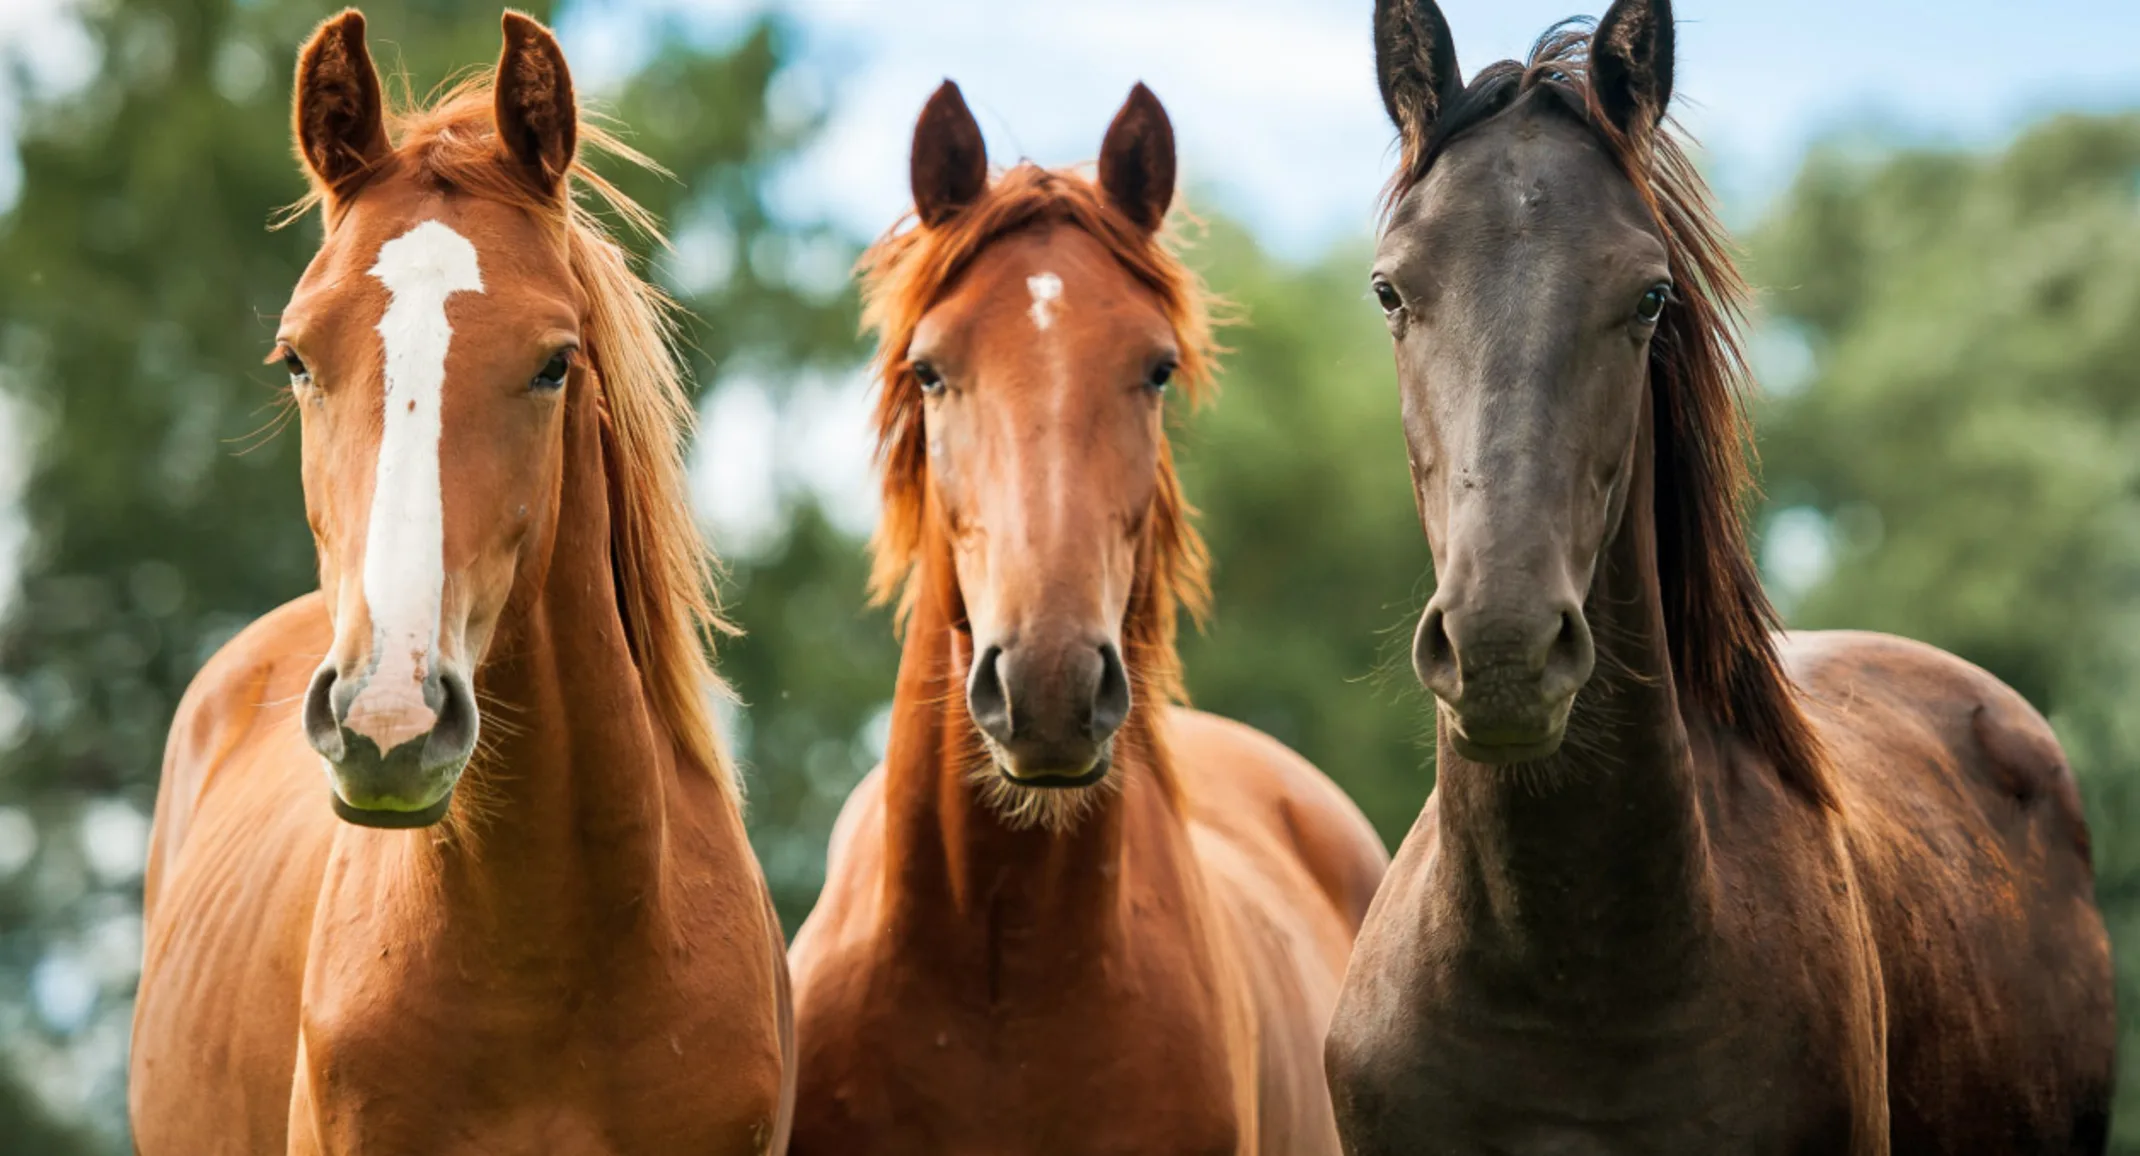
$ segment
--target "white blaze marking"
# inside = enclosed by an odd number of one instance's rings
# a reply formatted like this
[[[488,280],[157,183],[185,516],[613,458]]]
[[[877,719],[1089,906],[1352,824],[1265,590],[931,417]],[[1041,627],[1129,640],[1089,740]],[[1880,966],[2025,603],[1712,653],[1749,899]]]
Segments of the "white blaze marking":
[[[1051,272],[1043,272],[1027,278],[1027,286],[1032,297],[1030,314],[1037,328],[1043,331],[1049,329],[1053,321],[1053,309],[1057,301],[1061,298],[1063,285],[1061,279]]]
[[[382,246],[370,274],[384,284],[391,298],[377,326],[384,348],[384,419],[365,547],[363,589],[373,629],[375,669],[349,710],[346,725],[373,740],[383,753],[430,730],[436,715],[423,700],[423,685],[436,654],[443,589],[443,501],[440,468],[441,407],[447,355],[452,333],[445,306],[452,293],[483,291],[476,250],[465,238],[437,220],[426,220]]]

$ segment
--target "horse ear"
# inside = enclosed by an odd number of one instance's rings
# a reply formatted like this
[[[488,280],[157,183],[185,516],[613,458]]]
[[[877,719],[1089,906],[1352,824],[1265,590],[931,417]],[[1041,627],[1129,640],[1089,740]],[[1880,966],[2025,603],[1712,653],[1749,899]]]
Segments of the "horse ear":
[[[1386,112],[1401,134],[1408,154],[1424,146],[1437,123],[1463,89],[1450,27],[1435,0],[1377,0],[1374,18],[1374,33],[1377,76]]]
[[[528,168],[547,191],[560,191],[576,155],[578,114],[572,81],[563,53],[553,35],[536,20],[509,9],[502,18],[504,45],[497,69],[494,94],[496,130],[503,149],[514,160]]]
[[[982,133],[956,84],[947,78],[931,96],[917,121],[910,157],[910,181],[917,213],[924,226],[942,225],[980,197],[987,184],[987,160]]]
[[[366,45],[364,17],[358,10],[348,9],[322,22],[299,55],[293,103],[293,136],[300,158],[316,180],[330,192],[368,170],[392,152],[385,125],[381,85]]]
[[[1156,231],[1163,221],[1174,194],[1176,174],[1176,149],[1170,121],[1158,98],[1141,82],[1135,85],[1110,125],[1103,140],[1098,165],[1099,184],[1111,203],[1147,232]]]
[[[1616,0],[1594,31],[1590,52],[1592,89],[1603,112],[1624,132],[1643,133],[1655,127],[1664,117],[1672,92],[1674,61],[1674,26],[1670,0]]]

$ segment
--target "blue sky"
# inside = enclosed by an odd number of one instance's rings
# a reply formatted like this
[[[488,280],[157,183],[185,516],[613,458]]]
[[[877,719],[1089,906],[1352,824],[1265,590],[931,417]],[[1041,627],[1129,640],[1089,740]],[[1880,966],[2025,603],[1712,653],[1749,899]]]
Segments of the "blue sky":
[[[1129,86],[1141,78],[1161,95],[1176,123],[1186,178],[1215,205],[1242,216],[1272,245],[1298,257],[1366,228],[1390,159],[1390,135],[1373,80],[1368,0],[795,0],[774,6],[802,32],[803,54],[793,84],[801,96],[829,93],[836,112],[825,140],[787,181],[783,199],[797,215],[826,215],[868,235],[887,225],[904,205],[904,159],[913,117],[932,87],[946,75],[960,81],[999,161],[1025,156],[1051,164],[1086,159]],[[1753,212],[1788,179],[1807,143],[1826,132],[1870,126],[1935,139],[1988,144],[2053,109],[2140,107],[2140,0],[2071,0],[2023,5],[1982,0],[1680,0],[1678,114],[1703,142],[1740,215]],[[728,0],[575,0],[559,19],[575,68],[595,84],[624,72],[670,19],[692,34],[720,39],[766,5]],[[1577,12],[1576,0],[1444,0],[1465,71],[1522,52],[1549,23]]]
[[[585,90],[620,78],[668,27],[715,42],[729,37],[758,11],[780,11],[801,34],[802,56],[785,85],[800,103],[829,98],[836,110],[827,136],[785,183],[782,200],[796,217],[827,216],[866,236],[881,230],[904,207],[904,158],[913,117],[931,88],[946,75],[961,82],[999,160],[1028,156],[1050,164],[1086,159],[1129,85],[1140,78],[1153,86],[1176,119],[1185,177],[1207,202],[1243,217],[1272,246],[1297,257],[1365,229],[1389,161],[1390,134],[1375,92],[1369,30],[1369,0],[646,0],[563,0],[558,25]],[[1872,126],[1919,137],[1988,145],[2042,114],[2068,108],[2140,107],[2140,0],[1759,0],[1680,0],[1678,114],[1706,145],[1736,217],[1748,217],[1787,180],[1808,142],[1827,132]],[[0,0],[0,57],[24,63],[37,81],[56,88],[87,74],[95,61],[69,16],[82,0]],[[1521,52],[1548,23],[1575,13],[1579,0],[1444,0],[1465,70]],[[13,199],[13,158],[0,149],[0,208]],[[0,140],[12,122],[12,96],[0,81]]]

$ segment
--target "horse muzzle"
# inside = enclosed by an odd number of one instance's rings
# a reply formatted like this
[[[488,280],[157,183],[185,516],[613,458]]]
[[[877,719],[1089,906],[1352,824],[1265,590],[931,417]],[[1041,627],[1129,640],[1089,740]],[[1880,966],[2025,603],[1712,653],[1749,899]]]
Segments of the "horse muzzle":
[[[1082,640],[1062,645],[986,645],[970,668],[967,689],[969,711],[1003,777],[1025,788],[1079,788],[1097,784],[1110,769],[1114,737],[1126,719],[1131,705],[1129,680],[1114,642]]]
[[[1451,744],[1460,756],[1480,763],[1503,764],[1532,761],[1554,755],[1561,745],[1576,694],[1588,680],[1596,661],[1592,638],[1579,606],[1550,606],[1537,615],[1466,613],[1444,608],[1439,595],[1423,617],[1415,643],[1415,666],[1423,684],[1437,696]]]
[[[405,689],[371,687],[365,678],[343,678],[331,661],[316,673],[306,695],[301,719],[308,740],[326,764],[336,814],[348,823],[381,828],[424,827],[441,821],[450,807],[452,793],[476,746],[479,719],[469,679],[453,671],[437,669]]]

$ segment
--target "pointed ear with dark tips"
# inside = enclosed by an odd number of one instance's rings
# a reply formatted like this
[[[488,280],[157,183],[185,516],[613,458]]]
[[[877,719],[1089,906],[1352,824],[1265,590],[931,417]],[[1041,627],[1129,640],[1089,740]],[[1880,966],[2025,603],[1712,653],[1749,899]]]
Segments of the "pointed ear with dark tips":
[[[576,154],[578,113],[572,80],[561,48],[550,31],[534,19],[510,10],[502,18],[504,45],[495,77],[495,125],[502,148],[512,159],[527,167],[540,184],[552,191],[560,190]]]
[[[1111,203],[1147,232],[1156,231],[1163,222],[1174,193],[1176,174],[1175,142],[1169,118],[1157,97],[1141,82],[1135,85],[1110,125],[1102,143],[1098,165],[1099,184]]]
[[[988,177],[985,144],[979,127],[956,84],[947,78],[931,96],[917,121],[910,159],[910,180],[917,214],[924,226],[942,225],[979,198],[986,187]]]
[[[1377,77],[1387,114],[1400,131],[1407,153],[1413,153],[1425,145],[1463,87],[1450,28],[1435,0],[1377,0],[1374,18],[1374,36]]]
[[[390,154],[380,82],[366,45],[364,16],[355,9],[348,9],[322,23],[299,55],[293,103],[293,137],[300,157],[317,182],[331,191],[368,170]]]
[[[1674,61],[1674,26],[1670,0],[1617,0],[1597,25],[1590,52],[1592,88],[1601,109],[1624,133],[1646,133],[1663,119],[1672,93]]]

